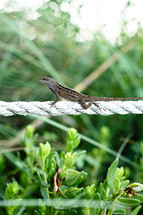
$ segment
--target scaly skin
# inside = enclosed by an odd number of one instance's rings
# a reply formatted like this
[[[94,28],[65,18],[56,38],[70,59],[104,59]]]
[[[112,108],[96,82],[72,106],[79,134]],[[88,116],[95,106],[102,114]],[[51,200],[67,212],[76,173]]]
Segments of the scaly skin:
[[[40,79],[39,82],[45,85],[55,94],[57,99],[52,103],[54,104],[62,98],[63,98],[70,101],[77,102],[85,109],[87,109],[93,104],[99,108],[100,109],[99,105],[95,102],[102,101],[119,101],[136,100],[143,100],[143,97],[123,97],[119,98],[105,97],[98,97],[86,95],[78,92],[70,88],[65,87],[63,86],[53,79],[48,77],[47,77]],[[87,105],[86,102],[89,102]]]

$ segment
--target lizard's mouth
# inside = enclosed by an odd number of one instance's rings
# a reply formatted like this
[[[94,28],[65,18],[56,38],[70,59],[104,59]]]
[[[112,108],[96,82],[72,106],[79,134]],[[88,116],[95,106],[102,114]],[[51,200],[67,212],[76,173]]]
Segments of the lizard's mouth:
[[[47,81],[47,77],[44,77],[44,78],[37,80],[41,83],[45,83],[43,82]]]
[[[38,82],[43,83],[45,82],[45,78],[41,78],[43,79],[39,79]]]
[[[43,83],[43,80],[41,79],[39,79],[38,82]]]

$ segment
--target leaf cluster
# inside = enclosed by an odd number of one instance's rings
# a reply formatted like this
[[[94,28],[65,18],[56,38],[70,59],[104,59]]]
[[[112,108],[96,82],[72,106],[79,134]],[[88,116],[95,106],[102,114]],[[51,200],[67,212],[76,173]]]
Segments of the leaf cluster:
[[[37,135],[34,135],[34,127],[28,126],[26,130],[25,139],[25,159],[21,159],[20,156],[16,156],[9,152],[8,151],[7,159],[13,156],[15,168],[19,168],[20,181],[15,178],[13,182],[7,184],[3,198],[8,201],[4,202],[6,211],[8,215],[23,214],[27,214],[34,209],[34,213],[39,215],[41,214],[46,215],[47,213],[52,215],[57,214],[75,214],[80,212],[82,214],[93,214],[98,215],[106,212],[106,214],[129,214],[127,210],[137,207],[132,211],[132,215],[137,213],[141,208],[140,204],[143,202],[142,189],[143,191],[143,185],[139,183],[134,183],[129,185],[129,180],[125,179],[123,167],[118,168],[118,159],[115,160],[108,169],[106,178],[103,183],[98,184],[94,183],[87,186],[85,182],[86,182],[88,174],[84,171],[78,171],[75,164],[78,156],[85,154],[85,150],[83,153],[76,151],[76,149],[80,143],[80,139],[77,132],[74,128],[69,129],[66,136],[66,152],[62,151],[59,155],[58,151],[53,151],[49,143],[44,144],[42,143],[39,144],[39,151],[36,152],[34,148],[35,142]],[[32,199],[36,197],[37,207],[33,208],[34,204]],[[26,207],[29,205],[32,206],[30,210]],[[25,201],[29,197],[29,202]],[[33,156],[34,151],[35,155]]]

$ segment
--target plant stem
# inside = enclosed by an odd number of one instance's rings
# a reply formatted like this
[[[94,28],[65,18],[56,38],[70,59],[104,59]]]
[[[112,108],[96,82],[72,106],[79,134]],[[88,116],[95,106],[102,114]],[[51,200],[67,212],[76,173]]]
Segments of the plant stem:
[[[47,183],[46,173],[45,166],[45,160],[42,160],[42,165],[43,175],[45,183]],[[50,199],[48,186],[46,189],[47,193],[47,197],[49,201]]]

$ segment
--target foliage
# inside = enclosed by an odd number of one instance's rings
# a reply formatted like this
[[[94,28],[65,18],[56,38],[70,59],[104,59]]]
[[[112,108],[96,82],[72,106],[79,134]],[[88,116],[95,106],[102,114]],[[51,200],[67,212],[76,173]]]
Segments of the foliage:
[[[16,180],[7,184],[3,198],[7,200],[5,208],[8,215],[21,214],[28,214],[34,211],[34,213],[40,215],[49,214],[74,214],[78,213],[83,214],[93,214],[98,215],[106,212],[106,214],[130,214],[127,210],[136,207],[131,213],[136,215],[141,208],[139,205],[143,202],[143,197],[142,193],[143,189],[143,185],[139,183],[129,184],[129,180],[125,179],[123,167],[118,168],[118,159],[115,160],[108,169],[107,176],[103,183],[98,184],[94,183],[89,185],[87,180],[88,174],[83,171],[78,171],[75,164],[77,159],[82,153],[77,151],[77,148],[80,142],[80,138],[78,137],[77,132],[74,128],[69,129],[66,136],[66,146],[67,150],[66,152],[62,151],[60,154],[56,151],[51,150],[51,145],[47,142],[46,144],[40,143],[39,146],[39,151],[34,157],[33,154],[35,151],[34,146],[37,135],[34,135],[34,129],[32,126],[28,126],[26,130],[25,139],[25,158],[23,159],[15,155],[15,168],[18,163],[22,163],[25,168],[20,170],[19,174],[22,182]],[[37,207],[32,209],[33,203],[32,199],[37,196]],[[31,210],[26,206],[31,206]],[[0,214],[3,214],[2,210]]]

